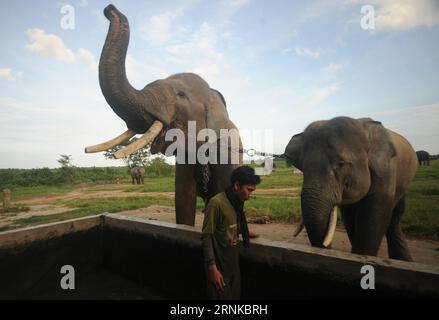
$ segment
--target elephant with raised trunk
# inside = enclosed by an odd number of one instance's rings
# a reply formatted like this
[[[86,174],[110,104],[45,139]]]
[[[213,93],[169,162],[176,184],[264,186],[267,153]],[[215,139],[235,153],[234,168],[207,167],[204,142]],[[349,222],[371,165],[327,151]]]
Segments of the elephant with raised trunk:
[[[339,117],[329,120],[312,122],[303,133],[293,136],[286,148],[284,156],[295,166],[303,172],[304,178],[301,196],[302,218],[312,246],[325,247],[330,245],[335,229],[337,213],[334,209],[338,205],[354,253],[376,256],[383,238],[387,237],[389,258],[411,261],[411,256],[401,228],[400,221],[404,212],[406,192],[409,184],[415,175],[417,164],[416,154],[409,142],[402,136],[383,127],[381,123],[368,118],[356,119],[345,117]]]
[[[144,178],[145,168],[143,167],[134,167],[130,169],[130,173],[132,178],[132,184],[144,184]]]
[[[166,134],[171,129],[180,129],[185,135],[185,153],[183,158],[192,160],[204,143],[200,141],[189,142],[188,132],[190,125],[188,121],[196,124],[195,138],[202,129],[211,129],[219,138],[221,129],[236,129],[235,125],[230,121],[223,96],[217,91],[213,89],[198,75],[190,73],[177,74],[148,84],[141,90],[137,90],[131,86],[126,77],[125,62],[129,39],[129,26],[127,18],[111,4],[104,9],[104,14],[110,22],[109,31],[101,55],[99,65],[99,81],[102,92],[106,100],[116,114],[125,121],[128,131],[110,141],[94,146],[86,148],[86,152],[96,152],[103,151],[122,143],[136,134],[144,134],[141,138],[115,153],[116,158],[124,157],[151,143],[151,152],[155,154],[160,152],[164,154],[173,141],[168,141]],[[217,193],[221,192],[229,185],[231,173],[241,160],[241,155],[238,161],[225,161],[226,164],[217,164],[213,161],[206,163],[194,162],[176,163],[175,193],[176,219],[177,224],[194,225],[197,194],[206,202]],[[227,157],[232,158],[232,153],[234,149],[227,147]],[[188,146],[191,142],[195,144],[195,151],[190,152]],[[237,139],[237,149],[242,148],[239,133]],[[216,144],[220,143],[215,139]]]

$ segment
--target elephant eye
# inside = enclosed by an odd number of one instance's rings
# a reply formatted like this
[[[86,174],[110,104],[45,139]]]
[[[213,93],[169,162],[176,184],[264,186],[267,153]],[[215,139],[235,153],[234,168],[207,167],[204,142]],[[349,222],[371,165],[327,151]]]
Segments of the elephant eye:
[[[352,164],[351,162],[340,160],[342,161],[338,161],[336,165],[336,168],[342,168]]]
[[[178,96],[182,98],[187,98],[187,96],[185,92],[181,90],[180,89],[177,93]]]

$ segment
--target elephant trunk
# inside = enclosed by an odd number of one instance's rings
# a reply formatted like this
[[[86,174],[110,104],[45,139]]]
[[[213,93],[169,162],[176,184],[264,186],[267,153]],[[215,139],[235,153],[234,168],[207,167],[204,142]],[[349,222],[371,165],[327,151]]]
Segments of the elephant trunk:
[[[317,247],[328,247],[332,240],[335,230],[337,213],[334,208],[334,202],[321,196],[323,191],[312,188],[304,188],[302,190],[301,199],[302,215],[311,245]]]
[[[107,102],[111,106],[115,113],[125,121],[129,129],[136,133],[142,133],[146,132],[156,118],[148,114],[145,104],[149,104],[145,93],[137,90],[131,86],[127,79],[125,65],[127,51],[129,40],[129,26],[127,18],[116,8],[111,4],[104,9],[104,15],[109,19],[110,23],[108,34],[101,54],[99,65],[99,81],[102,92]]]

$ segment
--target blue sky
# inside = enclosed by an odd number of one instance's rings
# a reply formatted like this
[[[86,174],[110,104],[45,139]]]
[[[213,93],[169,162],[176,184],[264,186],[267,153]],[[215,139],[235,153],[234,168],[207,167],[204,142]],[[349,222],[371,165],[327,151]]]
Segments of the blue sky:
[[[229,0],[145,1],[121,0],[112,2],[130,19],[131,36],[126,65],[128,77],[133,86],[140,89],[149,82],[180,72],[196,72],[225,96],[230,117],[241,131],[245,147],[282,153],[291,136],[302,131],[310,122],[337,116],[371,117],[407,137],[416,150],[423,149],[435,154],[439,153],[439,0],[373,0],[295,1]],[[84,147],[110,139],[126,130],[125,124],[112,111],[103,98],[98,83],[97,64],[109,25],[102,12],[108,1],[75,0],[63,1],[1,1],[0,35],[2,46],[0,57],[0,168],[30,168],[55,167],[60,154],[71,154],[76,166],[102,166],[123,165],[121,161],[105,160],[102,154],[83,154]],[[362,5],[371,5],[375,11],[375,28],[366,30],[361,27]],[[74,29],[62,29],[61,21],[65,15],[60,10],[67,4],[74,8]],[[273,134],[273,146],[259,142],[257,136],[264,133]]]

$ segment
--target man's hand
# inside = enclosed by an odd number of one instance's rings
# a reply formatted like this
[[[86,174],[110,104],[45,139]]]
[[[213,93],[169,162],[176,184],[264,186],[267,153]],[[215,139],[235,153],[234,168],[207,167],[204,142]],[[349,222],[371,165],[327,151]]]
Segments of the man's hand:
[[[212,264],[209,268],[210,276],[211,280],[215,286],[218,292],[224,292],[225,283],[223,277],[221,273],[218,269],[216,265],[217,264]]]

